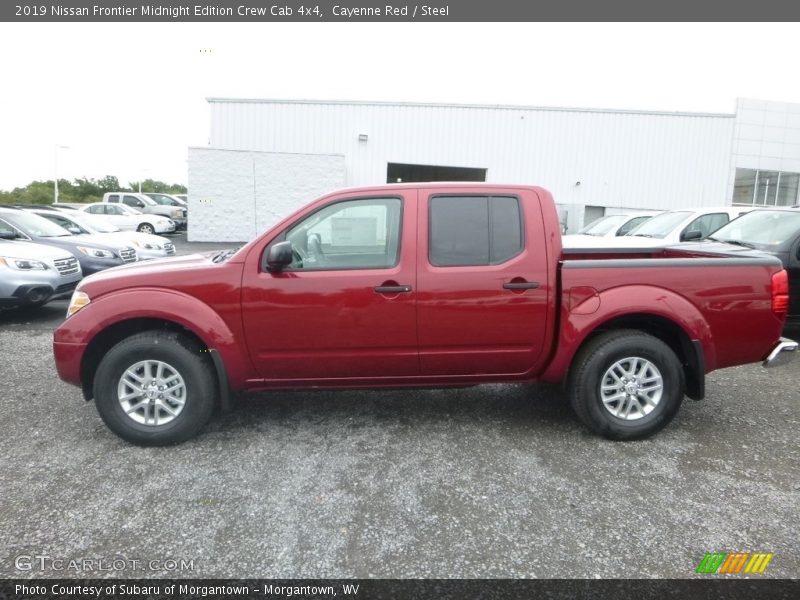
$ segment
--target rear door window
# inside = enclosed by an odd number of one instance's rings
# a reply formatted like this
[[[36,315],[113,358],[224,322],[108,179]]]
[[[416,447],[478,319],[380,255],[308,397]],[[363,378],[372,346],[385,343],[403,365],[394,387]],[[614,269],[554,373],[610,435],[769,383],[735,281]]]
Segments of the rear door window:
[[[519,201],[516,197],[458,196],[439,196],[431,198],[429,212],[429,262],[436,266],[476,266],[498,264],[506,261],[520,253],[523,247],[522,220]]]

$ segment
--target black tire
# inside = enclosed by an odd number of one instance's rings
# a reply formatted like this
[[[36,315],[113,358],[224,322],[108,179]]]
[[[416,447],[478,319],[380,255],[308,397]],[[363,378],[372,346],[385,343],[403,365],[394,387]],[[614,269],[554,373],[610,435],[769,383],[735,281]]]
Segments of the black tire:
[[[149,331],[136,334],[117,343],[103,358],[99,365],[94,379],[93,390],[97,409],[102,419],[112,431],[127,441],[141,446],[159,446],[180,443],[194,436],[208,421],[214,409],[217,398],[217,387],[213,367],[201,347],[190,339],[173,332],[159,331]],[[150,405],[127,414],[121,403],[117,390],[122,386],[121,379],[128,369],[145,361],[161,362],[168,367],[166,374],[177,373],[183,382],[183,402],[178,410],[178,405],[170,404],[170,410],[178,411],[178,416],[172,416],[164,409],[156,408],[155,402],[166,402],[162,400],[150,399]],[[130,403],[140,403],[145,398],[144,393],[132,399]],[[155,413],[155,424],[147,423],[148,414],[152,418]],[[163,419],[172,419],[163,424],[158,424],[159,415]],[[145,423],[137,422],[136,418],[144,419]],[[168,385],[179,385],[174,381]],[[144,370],[136,372],[143,375]]]
[[[594,432],[612,440],[629,440],[646,438],[661,430],[675,417],[683,400],[685,385],[681,363],[671,348],[661,340],[636,330],[620,330],[602,334],[590,340],[578,353],[571,369],[568,385],[570,403],[581,421]],[[626,376],[621,379],[617,376],[620,368],[633,370],[634,359],[640,359],[640,370],[648,362],[647,372],[650,376],[636,375],[632,388],[626,388],[622,382],[630,381]],[[645,400],[646,392],[658,385],[658,380],[652,381],[643,388],[641,396],[637,390],[640,381],[653,379],[656,373],[661,377],[661,396],[651,404]],[[628,394],[624,389],[635,389],[635,394]],[[616,364],[618,369],[612,375],[611,370]],[[625,397],[618,400],[613,399],[621,394]],[[600,390],[605,382],[606,391]]]
[[[139,232],[153,235],[155,232],[154,226],[149,223],[142,223],[138,226],[137,231]]]

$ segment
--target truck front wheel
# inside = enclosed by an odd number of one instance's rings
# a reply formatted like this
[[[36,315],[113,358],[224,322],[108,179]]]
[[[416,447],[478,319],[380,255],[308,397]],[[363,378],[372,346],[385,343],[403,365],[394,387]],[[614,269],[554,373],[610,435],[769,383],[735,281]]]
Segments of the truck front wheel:
[[[680,361],[669,346],[657,338],[635,330],[622,330],[602,334],[591,340],[579,352],[572,367],[569,382],[569,394],[571,405],[581,420],[594,432],[615,440],[641,439],[654,434],[667,425],[677,413],[683,400],[685,383]]]
[[[97,409],[104,422],[115,434],[132,443],[145,446],[158,446],[182,442],[195,435],[205,424],[212,414],[216,397],[216,384],[211,365],[197,343],[176,333],[163,331],[149,331],[136,334],[117,343],[101,360],[95,376],[93,390]]]

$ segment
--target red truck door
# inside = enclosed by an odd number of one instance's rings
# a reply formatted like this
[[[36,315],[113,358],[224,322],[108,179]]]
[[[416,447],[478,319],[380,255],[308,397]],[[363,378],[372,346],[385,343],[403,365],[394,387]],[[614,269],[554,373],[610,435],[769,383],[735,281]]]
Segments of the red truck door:
[[[417,275],[418,322],[421,374],[425,376],[447,375],[522,374],[536,368],[545,342],[550,283],[548,279],[548,258],[545,251],[545,234],[539,199],[533,191],[519,189],[518,194],[500,189],[496,192],[464,188],[463,192],[429,189],[419,191]]]
[[[334,196],[306,211],[270,244],[290,240],[295,251],[295,259],[289,267],[278,273],[265,272],[260,263],[261,250],[252,261],[248,256],[243,285],[242,310],[249,351],[261,376],[272,380],[388,378],[419,375],[416,331],[416,189]]]

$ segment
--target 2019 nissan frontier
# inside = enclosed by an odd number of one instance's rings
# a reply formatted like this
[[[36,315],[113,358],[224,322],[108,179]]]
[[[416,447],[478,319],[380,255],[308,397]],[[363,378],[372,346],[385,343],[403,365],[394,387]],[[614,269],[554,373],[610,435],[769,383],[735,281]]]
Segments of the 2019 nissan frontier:
[[[788,304],[787,276],[778,259],[745,248],[711,244],[639,249],[562,250],[559,224],[552,196],[540,187],[485,184],[402,184],[337,191],[312,202],[238,250],[163,259],[155,263],[129,265],[86,278],[73,295],[65,322],[54,333],[54,352],[60,378],[81,387],[112,431],[131,442],[144,445],[176,444],[198,433],[217,406],[227,407],[232,393],[287,388],[376,388],[461,386],[493,382],[563,382],[577,415],[594,432],[616,440],[642,438],[657,432],[674,418],[684,397],[703,398],[705,374],[724,367],[760,361],[772,366],[796,355],[797,344],[781,337]]]

